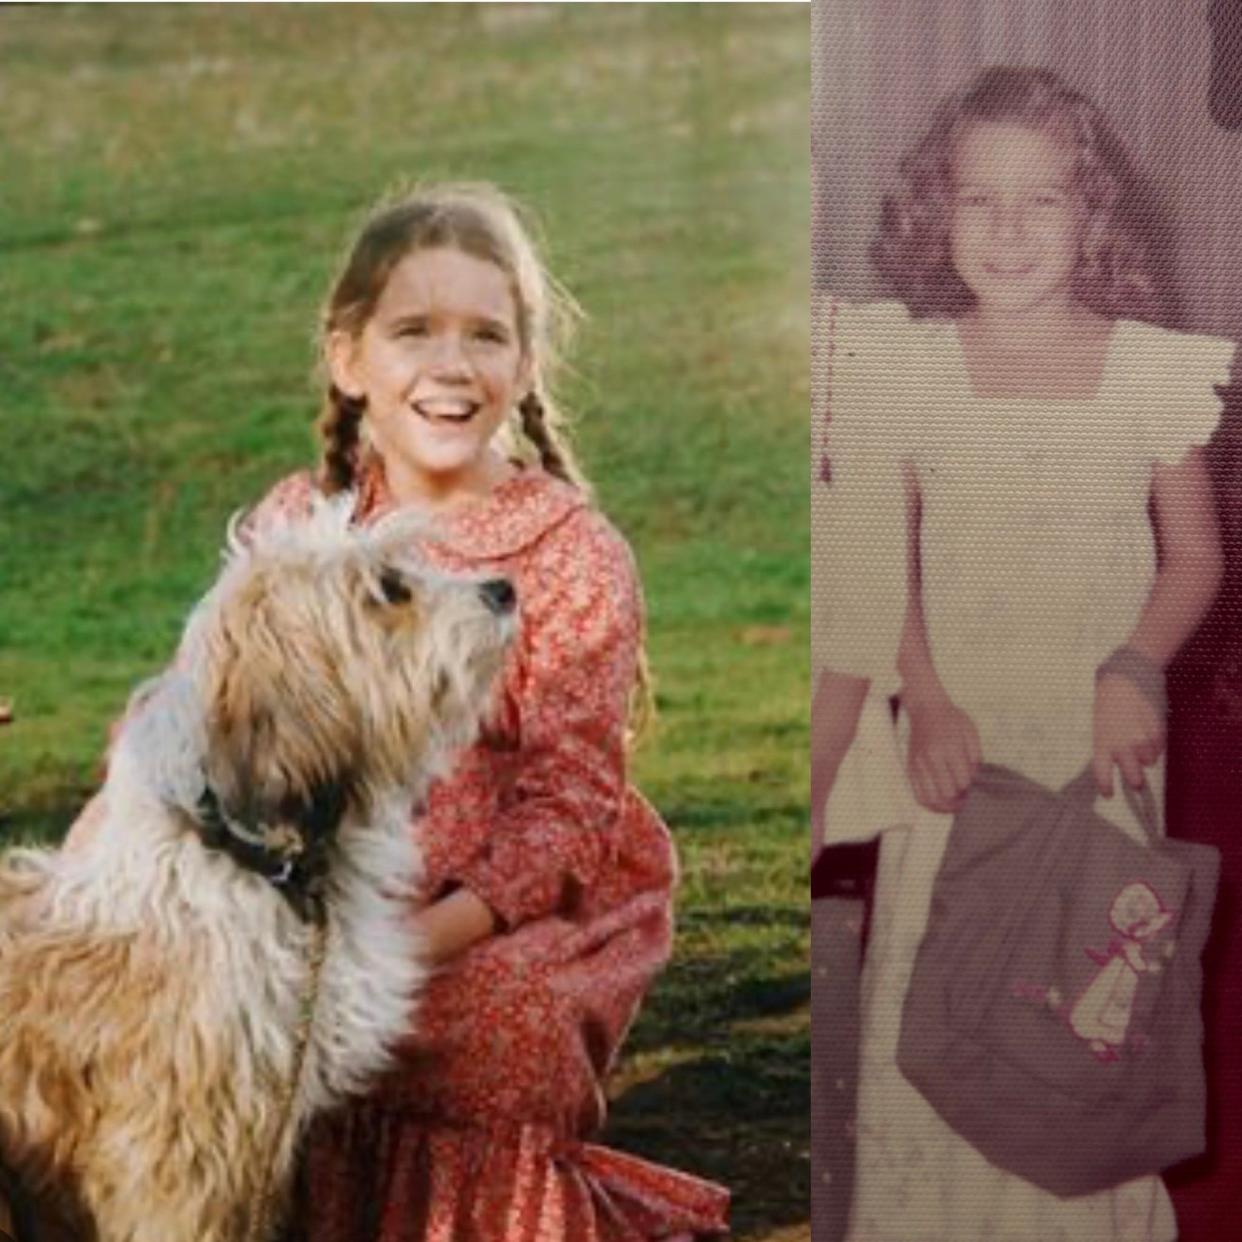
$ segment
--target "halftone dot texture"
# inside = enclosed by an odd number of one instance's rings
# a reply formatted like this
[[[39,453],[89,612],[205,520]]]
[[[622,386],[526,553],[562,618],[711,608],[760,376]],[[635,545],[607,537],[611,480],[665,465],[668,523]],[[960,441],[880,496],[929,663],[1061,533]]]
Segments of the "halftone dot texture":
[[[1029,4],[973,0],[812,0],[813,329],[811,462],[813,665],[870,677],[877,694],[896,691],[895,651],[904,613],[906,555],[902,463],[912,470],[922,497],[923,600],[936,671],[979,727],[986,757],[1057,786],[1090,757],[1094,666],[1134,628],[1158,564],[1148,508],[1151,468],[1207,443],[1229,568],[1219,601],[1173,676],[1171,830],[1225,845],[1225,892],[1242,882],[1242,851],[1227,839],[1242,768],[1242,601],[1239,413],[1229,381],[1234,341],[1242,332],[1242,5],[1220,0],[1051,0]],[[1099,106],[1152,191],[1153,264],[1173,296],[1157,324],[1120,316],[1106,348],[1098,392],[1083,401],[978,397],[952,323],[912,318],[869,261],[884,197],[899,189],[899,162],[926,130],[937,104],[994,65],[1046,67]],[[884,836],[863,995],[857,1114],[844,1141],[815,1128],[815,1242],[1163,1242],[1178,1236],[1172,1202],[1158,1179],[1148,1178],[1103,1194],[1061,1201],[988,1164],[946,1127],[894,1068],[903,996],[949,821],[921,810],[915,831]],[[1209,1004],[1209,1087],[1216,1092],[1209,1162],[1175,1191],[1183,1242],[1224,1238],[1242,1213],[1242,1079],[1211,1032],[1242,1029],[1242,932],[1235,918],[1222,927],[1216,1015]],[[833,995],[847,999],[815,1010],[814,1057],[849,1063],[849,962],[836,959]]]

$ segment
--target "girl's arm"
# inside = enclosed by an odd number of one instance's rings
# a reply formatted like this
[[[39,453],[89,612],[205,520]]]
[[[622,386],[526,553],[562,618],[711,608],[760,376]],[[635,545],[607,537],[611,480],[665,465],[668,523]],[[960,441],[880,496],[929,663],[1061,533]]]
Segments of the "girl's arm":
[[[1128,643],[1164,668],[1196,629],[1213,603],[1223,575],[1224,563],[1212,486],[1203,449],[1193,449],[1179,465],[1155,465],[1151,485],[1161,552],[1160,565],[1151,594]]]
[[[870,685],[867,679],[825,669],[818,678],[812,704],[811,733],[811,802],[812,858],[823,842],[827,827],[826,806],[842,760],[853,740]]]
[[[1223,572],[1223,558],[1212,487],[1203,451],[1193,448],[1178,465],[1153,467],[1152,492],[1161,557],[1151,592],[1127,644],[1164,668],[1199,625],[1214,600]],[[1143,768],[1157,761],[1165,745],[1165,723],[1147,700],[1124,676],[1108,675],[1100,679],[1096,692],[1093,766],[1100,793],[1113,796],[1112,768],[1117,764],[1128,783],[1137,788],[1144,782]]]
[[[601,516],[585,509],[579,519],[565,521],[541,540],[518,593],[523,605],[518,695],[520,749],[514,756],[515,771],[478,853],[446,879],[473,894],[493,912],[498,929],[512,930],[528,921],[572,909],[580,894],[593,886],[613,863],[628,793],[626,733],[642,631],[641,591],[629,547]]]
[[[924,808],[943,813],[956,811],[969,788],[982,758],[978,732],[971,718],[952,702],[934,667],[927,636],[921,598],[920,537],[921,499],[915,474],[908,466],[904,474],[907,518],[907,608],[898,660],[902,681],[901,700],[911,724],[906,767],[915,798]]]
[[[434,964],[441,964],[459,955],[476,943],[485,939],[497,930],[496,918],[490,907],[474,893],[466,889],[459,889],[423,908],[414,918],[414,923],[421,936],[423,945],[428,958]]]

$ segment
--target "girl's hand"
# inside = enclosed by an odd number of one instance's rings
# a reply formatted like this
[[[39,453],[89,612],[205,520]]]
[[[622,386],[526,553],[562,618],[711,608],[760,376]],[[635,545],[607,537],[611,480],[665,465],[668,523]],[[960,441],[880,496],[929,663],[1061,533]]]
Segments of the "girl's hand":
[[[1112,797],[1114,791],[1112,771],[1114,765],[1119,766],[1125,781],[1138,790],[1144,783],[1144,768],[1155,763],[1163,752],[1166,738],[1164,722],[1142,692],[1125,677],[1107,673],[1097,683],[1095,696],[1093,769],[1098,790],[1103,797]]]
[[[432,965],[441,965],[453,959],[475,944],[496,932],[497,920],[491,908],[469,889],[460,888],[420,910],[414,917],[414,924],[420,936],[425,959]]]
[[[972,719],[946,696],[937,696],[906,704],[911,726],[907,765],[907,773],[917,802],[929,810],[941,813],[953,813],[959,808],[974,778],[982,758],[979,735]]]

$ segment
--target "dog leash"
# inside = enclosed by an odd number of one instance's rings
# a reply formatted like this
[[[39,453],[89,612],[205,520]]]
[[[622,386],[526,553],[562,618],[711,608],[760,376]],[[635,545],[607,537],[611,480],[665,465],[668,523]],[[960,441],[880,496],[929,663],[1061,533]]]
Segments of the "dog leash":
[[[44,1232],[37,1215],[34,1200],[26,1192],[13,1169],[0,1160],[0,1242],[42,1242]]]
[[[274,1222],[273,1172],[281,1163],[284,1152],[293,1137],[293,1106],[304,1076],[307,1054],[318,1001],[322,971],[326,955],[328,931],[326,916],[321,901],[316,906],[316,916],[311,922],[312,938],[308,956],[309,974],[301,1000],[301,1009],[296,1037],[293,1070],[285,1085],[279,1104],[277,1127],[272,1155],[258,1188],[246,1235],[246,1242],[269,1242]]]
[[[0,1242],[26,1242],[26,1231],[19,1229],[19,1220],[18,1199],[21,1192],[15,1178],[0,1159]]]

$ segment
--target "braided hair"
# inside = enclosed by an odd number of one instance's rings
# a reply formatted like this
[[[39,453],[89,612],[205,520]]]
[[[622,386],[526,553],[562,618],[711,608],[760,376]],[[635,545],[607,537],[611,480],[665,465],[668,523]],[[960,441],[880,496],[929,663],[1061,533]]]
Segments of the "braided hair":
[[[365,400],[348,396],[334,384],[329,384],[324,407],[317,426],[321,442],[321,457],[318,480],[321,490],[328,494],[349,490],[354,486],[360,448],[362,420],[365,409]]]

